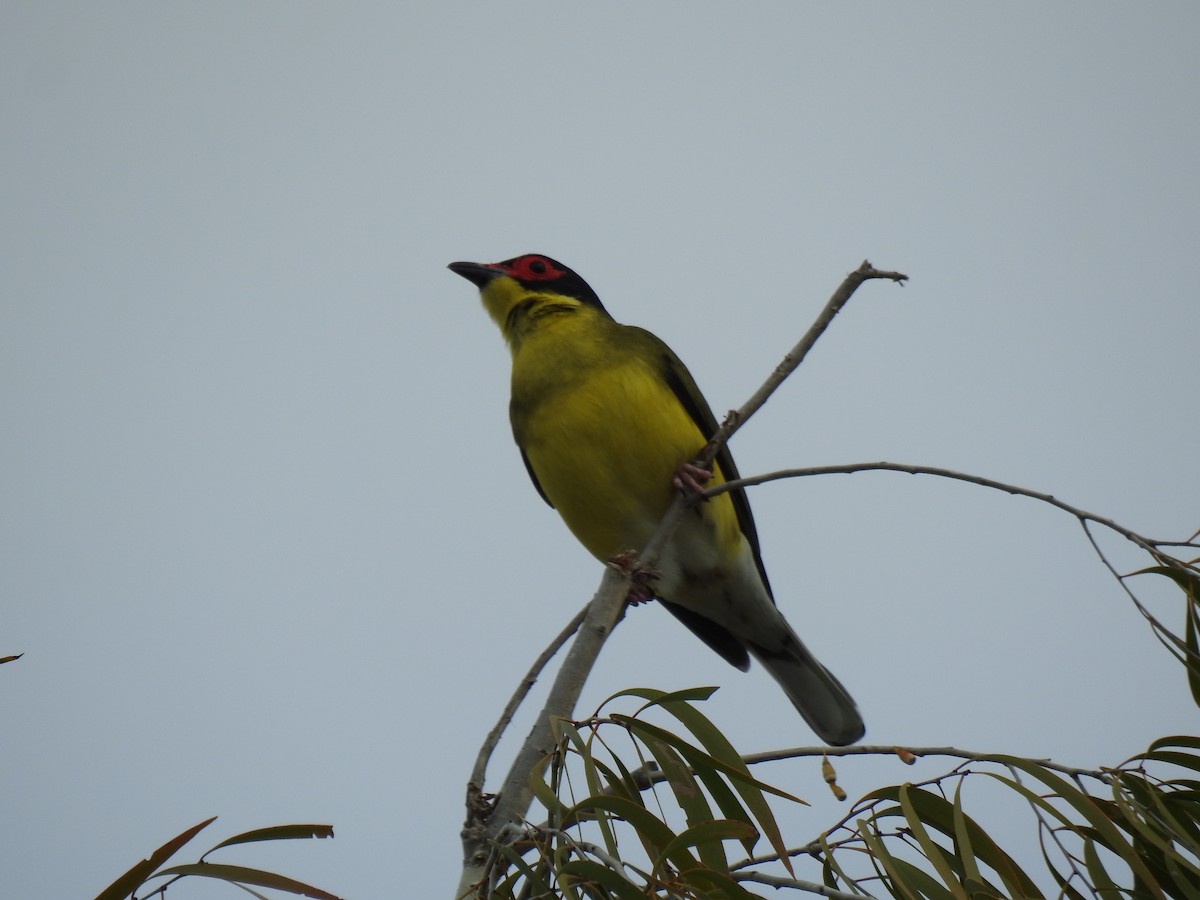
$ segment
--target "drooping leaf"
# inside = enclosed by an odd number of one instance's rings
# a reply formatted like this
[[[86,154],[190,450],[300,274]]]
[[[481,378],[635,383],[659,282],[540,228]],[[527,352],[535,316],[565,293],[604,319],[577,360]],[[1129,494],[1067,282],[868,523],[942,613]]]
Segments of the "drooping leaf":
[[[196,835],[215,820],[215,816],[186,830],[162,845],[147,858],[134,865],[97,896],[96,900],[121,900],[129,896],[169,858]]]
[[[1103,895],[1120,896],[1121,892],[1117,884],[1112,880],[1102,862],[1095,841],[1087,840],[1084,844],[1084,861],[1093,887]]]
[[[858,825],[863,841],[870,853],[869,859],[891,894],[909,900],[921,900],[921,893],[914,883],[908,878],[906,870],[914,867],[901,865],[902,861],[891,854],[881,834],[869,820],[859,820]]]
[[[723,840],[741,840],[745,838],[746,826],[742,823],[725,820],[710,820],[689,828],[677,835],[671,843],[664,847],[659,860],[655,861],[654,872],[658,871],[659,863],[670,858],[682,849],[695,848],[701,856],[701,862],[707,871],[725,874],[729,872],[728,865],[722,854],[719,867],[708,865],[706,859],[706,850],[710,856],[712,846],[720,847]]]
[[[715,817],[705,795],[691,769],[674,749],[662,741],[647,739],[646,744],[657,761],[677,802],[684,813],[689,832],[714,821]],[[713,840],[695,844],[701,859],[708,867],[721,872],[728,871],[728,863],[720,837]],[[739,830],[738,835],[745,838],[744,830]]]
[[[636,697],[648,701],[635,712],[635,716],[654,706],[680,702],[700,702],[707,701],[719,688],[715,686],[700,686],[669,692],[646,688],[636,688],[624,690],[612,695],[606,700],[604,705],[613,700],[628,696]]]
[[[1101,811],[1094,798],[1045,767],[1033,760],[1001,755],[993,757],[996,761],[1020,770],[1046,784],[1056,796],[1076,810],[1097,833],[1104,846],[1120,856],[1133,872],[1135,877],[1146,882],[1152,890],[1160,890],[1155,879],[1133,848],[1121,835],[1113,821]]]
[[[291,824],[255,829],[229,838],[218,843],[201,857],[202,861],[210,854],[222,848],[239,844],[266,841],[304,839],[316,838],[321,839],[334,837],[332,825],[314,824]]]
[[[968,881],[983,882],[975,856],[970,831],[967,825],[967,817],[962,806],[962,791],[963,783],[961,779],[956,786],[952,807],[953,835],[956,852],[965,873],[964,882]]]
[[[914,794],[925,793],[908,785],[901,785],[898,793],[900,804],[911,832],[925,855],[941,877],[949,895],[958,900],[967,900],[966,892],[958,881],[952,869],[942,857],[940,850],[931,839],[916,809]]]
[[[583,811],[603,810],[627,820],[633,828],[645,847],[647,854],[653,858],[659,857],[663,849],[675,839],[676,835],[665,822],[655,816],[642,806],[627,799],[601,795],[588,797],[572,808],[572,814],[578,814]],[[697,862],[685,853],[671,862],[679,868],[684,869],[694,866]]]
[[[562,879],[594,883],[602,887],[605,893],[601,896],[617,898],[617,900],[645,900],[645,894],[636,886],[608,867],[589,859],[577,859],[566,863],[559,872]]]
[[[734,752],[730,759],[718,759],[677,736],[650,723],[622,716],[613,719],[619,721],[644,740],[648,737],[660,740],[676,749],[694,770],[699,771],[706,768],[719,771],[730,779],[732,785],[751,814],[758,829],[767,839],[789,872],[794,874],[780,830],[764,794],[768,792],[782,795],[788,799],[795,799],[785,792],[759,781],[752,776],[741,757]]]
[[[285,876],[252,868],[234,865],[211,863],[196,863],[175,866],[161,870],[158,874],[164,876],[196,876],[212,878],[235,884],[254,885],[273,889],[316,900],[342,900],[334,894]]]
[[[695,869],[675,879],[676,884],[685,884],[695,889],[698,895],[710,900],[759,900],[758,895],[751,893],[733,877],[727,874],[706,869]]]
[[[961,824],[970,842],[976,858],[996,872],[1010,896],[1041,897],[1041,893],[1032,879],[1007,852],[1003,850],[976,821],[963,811]],[[959,827],[950,804],[926,790],[911,800],[917,807],[924,823],[952,839],[956,839]],[[869,793],[864,799],[879,799],[898,800],[899,786],[889,786]],[[904,816],[899,806],[876,811],[876,818],[883,818],[889,815]]]

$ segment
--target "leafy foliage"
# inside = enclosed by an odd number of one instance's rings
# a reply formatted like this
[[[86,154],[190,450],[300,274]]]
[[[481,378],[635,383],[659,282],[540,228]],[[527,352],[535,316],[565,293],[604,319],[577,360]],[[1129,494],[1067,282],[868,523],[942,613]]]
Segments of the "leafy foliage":
[[[216,819],[212,817],[195,825],[168,841],[132,867],[97,896],[96,900],[121,900],[134,896],[147,883],[156,879],[167,879],[142,898],[157,895],[164,896],[169,885],[187,876],[214,878],[239,887],[253,896],[266,900],[264,895],[253,890],[250,886],[267,888],[317,900],[340,900],[334,894],[278,874],[243,866],[205,862],[205,856],[223,848],[240,844],[267,841],[333,837],[333,828],[327,825],[301,824],[266,827],[239,834],[218,843],[203,854],[197,862],[160,868],[178,851]]]
[[[639,688],[613,696],[586,722],[558,722],[558,740],[546,778],[535,780],[534,791],[547,817],[495,845],[491,882],[483,895],[501,898],[751,898],[754,883],[842,898],[885,895],[913,900],[1063,896],[1200,898],[1200,736],[1176,735],[1155,740],[1144,752],[1112,768],[1077,769],[1043,760],[939,748],[853,748],[795,751],[793,755],[822,755],[826,779],[839,792],[828,757],[889,753],[911,763],[918,756],[960,759],[945,772],[925,781],[884,786],[859,799],[841,821],[814,839],[791,845],[784,839],[767,798],[804,802],[754,777],[747,762],[697,707],[714,689],[702,688],[668,694]],[[1165,646],[1182,662],[1200,704],[1200,574],[1193,563],[1159,555],[1160,565],[1125,576],[1159,574],[1172,580],[1183,590],[1187,612],[1181,636],[1137,605]],[[1035,870],[989,831],[984,818],[995,811],[992,801],[968,804],[967,782],[990,786],[1027,808],[1043,861]],[[795,877],[794,858],[812,857],[819,868],[819,883]],[[604,710],[629,697],[645,701],[630,714]],[[650,720],[650,714],[666,712],[681,728],[669,730]]]
[[[1112,769],[1074,770],[1047,762],[1003,755],[959,753],[968,759],[928,781],[882,787],[861,798],[842,821],[814,840],[788,847],[767,802],[768,795],[803,802],[759,780],[693,704],[710,688],[668,695],[642,690],[624,693],[651,700],[633,715],[612,714],[583,723],[559,723],[560,740],[548,778],[538,783],[536,793],[548,812],[545,824],[527,827],[519,839],[498,849],[491,897],[570,898],[615,897],[748,898],[750,882],[837,895],[871,894],[907,898],[1044,897],[1048,874],[1060,896],[1117,895],[1194,898],[1200,893],[1200,737],[1172,736],[1155,741],[1145,752]],[[1030,808],[1044,865],[1032,873],[967,809],[963,787],[969,779],[999,785]],[[650,707],[665,709],[685,725],[684,734],[674,734],[642,718]],[[791,858],[815,856],[820,868],[820,885],[794,877]],[[630,741],[639,764],[632,770],[611,750],[617,735]],[[787,868],[789,877],[768,874],[762,867],[770,863]],[[764,838],[769,850],[764,856],[751,856]],[[734,849],[748,855],[741,863],[729,861]],[[914,748],[918,756],[950,755]]]
[[[559,743],[546,780],[535,783],[535,795],[548,811],[545,825],[528,828],[520,841],[498,849],[508,869],[495,886],[496,897],[644,897],[648,896],[753,898],[736,879],[727,854],[727,844],[737,844],[748,854],[764,836],[778,857],[787,859],[786,845],[767,799],[768,793],[792,802],[804,802],[786,792],[757,780],[731,744],[692,703],[712,695],[713,687],[668,694],[651,690],[628,690],[609,700],[633,696],[646,701],[632,715],[616,713],[581,724],[558,722]],[[684,726],[685,737],[648,721],[643,715],[651,709],[665,710]],[[631,770],[608,741],[628,738],[639,764]],[[653,789],[655,782],[667,785],[673,804],[670,815]],[[563,799],[582,793],[581,800]]]

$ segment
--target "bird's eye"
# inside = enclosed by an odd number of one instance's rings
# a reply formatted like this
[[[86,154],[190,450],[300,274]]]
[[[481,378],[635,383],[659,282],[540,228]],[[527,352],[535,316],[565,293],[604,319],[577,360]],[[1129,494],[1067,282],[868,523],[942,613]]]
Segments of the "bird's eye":
[[[529,265],[530,271],[535,274],[540,275],[547,273],[547,266],[545,262],[536,258],[535,260],[531,261]]]

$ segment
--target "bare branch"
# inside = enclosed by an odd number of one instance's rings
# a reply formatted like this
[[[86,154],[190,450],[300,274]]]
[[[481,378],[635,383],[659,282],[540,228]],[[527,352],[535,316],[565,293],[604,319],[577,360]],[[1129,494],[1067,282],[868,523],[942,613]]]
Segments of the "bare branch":
[[[487,764],[504,731],[510,723],[516,711],[536,682],[540,672],[579,627],[586,617],[588,605],[581,609],[537,658],[514,692],[496,724],[488,734],[480,750],[469,782],[481,789],[485,781]]]
[[[586,616],[557,675],[544,705],[504,780],[494,805],[482,820],[469,818],[463,827],[464,866],[456,894],[458,898],[471,896],[486,877],[489,844],[511,823],[522,820],[532,798],[531,779],[544,768],[553,750],[553,721],[571,714],[602,645],[621,616],[631,577],[610,568],[605,572],[597,592],[588,606]],[[470,804],[471,791],[469,787],[468,794],[469,815],[474,812]]]
[[[847,464],[787,469],[761,475],[747,477],[715,486],[704,491],[704,496],[709,497],[740,487],[752,486],[786,478],[808,477],[835,474],[853,474],[858,472],[882,470],[918,475],[928,475],[962,481],[1045,502],[1078,518],[1101,524],[1126,538],[1148,553],[1156,554],[1156,546],[1165,543],[1146,538],[1110,519],[1065,503],[1052,495],[984,477],[945,468],[878,461]]]
[[[1049,494],[984,477],[944,468],[879,461],[789,469],[735,480],[706,489],[700,496],[709,497],[737,488],[751,486],[781,479],[836,474],[850,474],[866,471],[889,471],[938,477],[961,481],[1037,500],[1070,514],[1079,521],[1094,551],[1151,627],[1156,637],[1179,661],[1200,663],[1184,641],[1154,616],[1126,584],[1126,579],[1141,572],[1120,574],[1101,549],[1089,525],[1094,523],[1108,529],[1124,538],[1149,555],[1157,565],[1190,578],[1200,577],[1200,569],[1195,562],[1184,561],[1166,552],[1164,548],[1196,548],[1195,535],[1184,541],[1168,541],[1149,538],[1131,530],[1111,519],[1069,504]]]
[[[859,268],[849,274],[829,298],[821,312],[802,338],[784,357],[761,387],[739,408],[728,413],[724,421],[697,458],[696,462],[705,467],[710,465],[723,445],[750,417],[762,407],[770,396],[799,365],[861,284],[871,279],[889,279],[902,284],[908,277],[898,272],[877,270],[865,259]],[[679,494],[661,522],[658,530],[639,557],[641,570],[652,569],[675,528],[684,508],[700,498],[696,496],[687,497]]]
[[[995,762],[996,755],[947,746],[931,747],[914,747],[894,745],[859,745],[840,747],[813,746],[782,749],[742,755],[741,759],[749,766],[763,763],[810,757],[890,756],[899,758],[910,765],[903,755],[919,758],[942,757],[978,762]],[[1095,779],[1108,785],[1112,776],[1101,770],[1080,768],[1057,763],[1049,759],[1030,759],[1036,764],[1075,778],[1082,777]],[[634,785],[644,791],[667,780],[655,762],[650,762],[631,771],[630,776]]]
[[[730,411],[716,434],[705,448],[699,459],[705,465],[712,462],[720,448],[767,400],[770,396],[799,365],[861,284],[871,279],[889,279],[902,285],[909,277],[897,272],[877,270],[865,259],[857,270],[850,273],[832,295],[819,315],[799,342],[785,356],[762,386],[739,409]]]
[[[743,759],[748,765],[794,758],[815,757],[886,756],[897,756],[902,752],[918,758],[933,757],[946,757],[978,762],[994,762],[997,755],[961,749],[949,746],[931,747],[914,747],[891,745],[855,745],[844,747],[798,747],[745,755]],[[1030,759],[1038,765],[1074,777],[1086,777],[1095,779],[1107,784],[1111,781],[1110,775],[1100,770],[1079,768],[1056,763],[1048,759]]]
[[[874,895],[852,893],[840,891],[827,887],[822,884],[792,878],[776,876],[755,872],[736,873],[734,877],[736,881],[758,883],[778,888],[789,888],[825,896],[837,900],[869,900]]]

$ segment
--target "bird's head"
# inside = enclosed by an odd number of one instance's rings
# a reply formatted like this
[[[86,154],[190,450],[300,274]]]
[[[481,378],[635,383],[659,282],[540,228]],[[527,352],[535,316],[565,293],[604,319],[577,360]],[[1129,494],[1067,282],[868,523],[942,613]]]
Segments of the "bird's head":
[[[578,274],[555,260],[541,254],[527,254],[497,263],[453,262],[447,268],[477,285],[485,308],[499,326],[510,344],[515,344],[523,334],[545,316],[577,312],[587,310],[609,318],[598,296]]]

